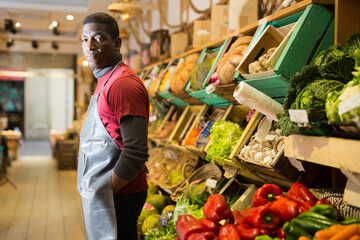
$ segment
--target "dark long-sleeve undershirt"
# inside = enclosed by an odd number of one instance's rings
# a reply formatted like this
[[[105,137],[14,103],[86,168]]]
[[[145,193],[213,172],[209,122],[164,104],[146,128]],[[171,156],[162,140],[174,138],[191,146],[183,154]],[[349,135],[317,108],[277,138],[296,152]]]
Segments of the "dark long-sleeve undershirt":
[[[131,116],[127,115],[121,119],[120,128],[122,139],[124,144],[122,152],[119,159],[114,167],[114,171],[117,176],[126,180],[131,180],[142,170],[145,163],[148,159],[147,130],[147,122],[146,118],[137,116]]]

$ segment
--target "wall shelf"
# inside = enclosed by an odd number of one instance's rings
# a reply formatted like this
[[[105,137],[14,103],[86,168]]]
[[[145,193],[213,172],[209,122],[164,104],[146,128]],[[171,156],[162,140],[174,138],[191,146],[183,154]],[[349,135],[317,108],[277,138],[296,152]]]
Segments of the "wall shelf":
[[[239,35],[244,34],[250,34],[256,31],[257,27],[267,21],[272,21],[280,19],[303,10],[310,4],[333,5],[335,4],[335,0],[304,0],[271,15],[263,18],[253,23],[239,29],[239,30],[226,35],[218,39],[205,44],[198,47],[185,52],[180,55],[157,62],[149,65],[141,69],[136,70],[136,72],[142,72],[150,69],[154,67],[180,58],[194,53],[202,51],[205,48],[220,45],[228,38]]]
[[[318,164],[336,168],[340,168],[340,165],[354,172],[360,173],[360,140],[347,139],[330,137],[307,136],[303,135],[290,135],[289,137],[285,137],[285,156]]]

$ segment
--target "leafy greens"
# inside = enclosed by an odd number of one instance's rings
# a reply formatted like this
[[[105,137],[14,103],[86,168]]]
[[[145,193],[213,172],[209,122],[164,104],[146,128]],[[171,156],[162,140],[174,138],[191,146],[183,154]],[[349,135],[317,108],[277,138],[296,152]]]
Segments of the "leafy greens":
[[[215,122],[210,131],[211,133],[210,135],[211,145],[208,147],[207,152],[206,160],[214,162],[215,160],[219,160],[219,165],[223,165],[223,160],[229,157],[235,146],[243,131],[239,125],[239,124],[230,121],[222,120],[221,121]]]

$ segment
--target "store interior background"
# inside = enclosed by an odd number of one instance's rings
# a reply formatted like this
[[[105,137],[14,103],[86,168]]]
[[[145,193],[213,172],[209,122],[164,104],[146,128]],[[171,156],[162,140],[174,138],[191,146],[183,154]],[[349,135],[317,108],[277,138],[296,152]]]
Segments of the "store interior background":
[[[47,140],[51,132],[59,134],[65,133],[72,125],[74,120],[78,120],[86,110],[88,100],[95,85],[91,67],[81,65],[84,59],[82,52],[80,40],[83,18],[90,13],[100,11],[107,12],[107,6],[113,1],[109,0],[102,1],[92,0],[59,1],[51,0],[9,0],[0,2],[0,22],[5,23],[5,19],[12,20],[13,24],[19,22],[22,26],[16,29],[16,33],[6,30],[4,24],[0,24],[0,85],[7,85],[11,87],[17,84],[22,86],[18,101],[18,107],[6,106],[7,91],[1,94],[0,99],[7,112],[9,129],[20,129],[25,140]],[[150,43],[150,38],[139,25],[142,20],[146,31],[150,32],[161,29],[168,29],[170,34],[180,29],[167,27],[161,18],[158,7],[158,1],[142,0],[140,4],[143,8],[143,16],[130,18],[131,23],[120,20],[120,14],[109,13],[117,18],[122,34],[124,34],[121,52],[124,56],[131,52],[140,52],[142,46],[138,43]],[[182,8],[180,0],[160,0],[163,10],[167,12],[169,24],[177,26],[180,22],[180,9]],[[220,1],[195,1],[197,9],[206,9]],[[192,21],[200,16],[190,8],[189,13],[183,12],[183,20]],[[58,21],[58,30],[60,34],[56,35],[49,27],[53,20]],[[70,21],[65,18],[70,14],[75,18]],[[137,31],[135,35],[130,32]],[[9,41],[13,41],[10,47]]]

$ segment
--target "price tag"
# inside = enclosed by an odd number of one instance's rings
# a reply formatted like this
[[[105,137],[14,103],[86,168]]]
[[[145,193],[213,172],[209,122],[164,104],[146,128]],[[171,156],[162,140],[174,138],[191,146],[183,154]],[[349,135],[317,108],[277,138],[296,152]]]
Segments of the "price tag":
[[[213,179],[208,178],[206,182],[206,186],[210,188],[215,188],[217,183],[217,181]]]
[[[339,103],[338,112],[339,116],[359,106],[360,106],[360,93],[357,94]]]
[[[197,30],[196,32],[197,36],[205,36],[210,35],[210,32],[207,30]]]
[[[276,135],[267,135],[265,138],[266,141],[273,141],[275,139]]]
[[[301,162],[296,159],[292,158],[288,158],[292,166],[294,166],[300,173],[300,171],[304,171],[305,173],[305,170]]]
[[[290,120],[293,122],[298,123],[307,123],[309,122],[308,117],[306,110],[302,109],[297,110],[293,109],[289,109]]]
[[[257,138],[258,137],[262,142],[268,134],[271,128],[272,124],[272,120],[268,117],[266,116],[265,120],[263,122],[259,128],[256,134]]]
[[[215,91],[217,87],[218,86],[214,83],[211,84],[206,87],[206,93],[209,94]]]

